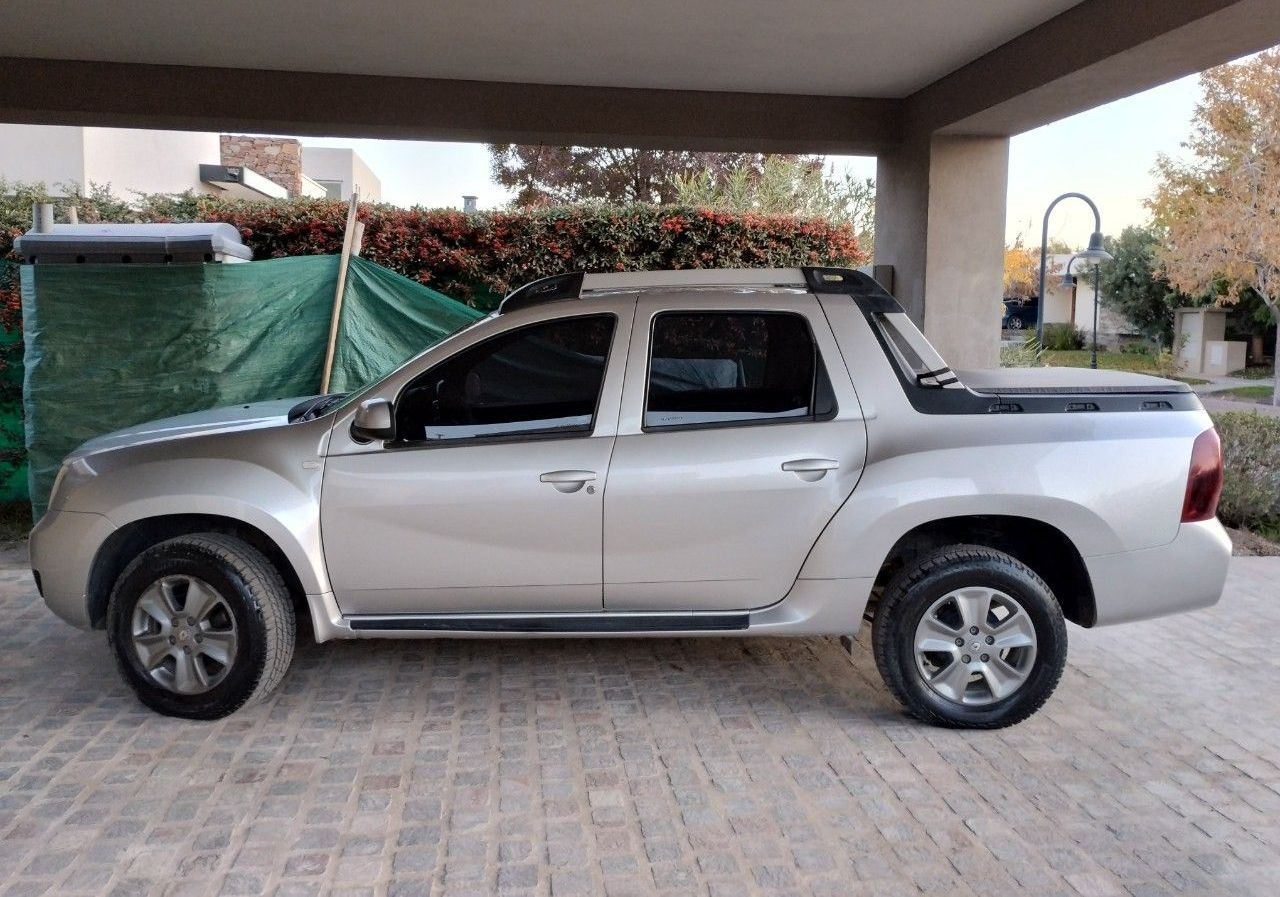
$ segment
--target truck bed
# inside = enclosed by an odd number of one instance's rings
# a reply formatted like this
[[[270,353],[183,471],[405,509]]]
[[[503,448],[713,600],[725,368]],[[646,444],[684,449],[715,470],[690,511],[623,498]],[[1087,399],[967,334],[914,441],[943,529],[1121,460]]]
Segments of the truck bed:
[[[1000,397],[1046,395],[1074,396],[1108,394],[1143,395],[1165,395],[1191,392],[1190,387],[1182,382],[1132,372],[1063,367],[1044,367],[1040,368],[1009,368],[955,371],[962,384],[977,393]]]

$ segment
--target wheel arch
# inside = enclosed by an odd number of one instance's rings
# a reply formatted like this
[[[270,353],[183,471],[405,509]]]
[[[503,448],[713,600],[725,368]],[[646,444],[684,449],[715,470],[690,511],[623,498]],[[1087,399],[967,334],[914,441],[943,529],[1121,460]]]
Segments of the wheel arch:
[[[912,560],[938,548],[958,544],[980,545],[1005,552],[1028,566],[1047,583],[1058,600],[1066,619],[1083,627],[1093,627],[1097,618],[1096,601],[1090,577],[1082,556],[1070,538],[1055,526],[1033,518],[1008,515],[963,515],[936,519],[917,525],[899,538],[884,559],[877,574],[872,595],[878,595],[894,574]]]
[[[100,629],[105,626],[108,601],[114,584],[127,565],[140,553],[150,547],[172,538],[196,533],[213,532],[236,537],[260,551],[277,569],[284,580],[297,611],[307,607],[306,591],[297,570],[287,554],[272,537],[257,527],[241,519],[215,514],[185,513],[161,515],[137,519],[114,530],[97,550],[91,567],[86,592],[86,604],[91,627]]]

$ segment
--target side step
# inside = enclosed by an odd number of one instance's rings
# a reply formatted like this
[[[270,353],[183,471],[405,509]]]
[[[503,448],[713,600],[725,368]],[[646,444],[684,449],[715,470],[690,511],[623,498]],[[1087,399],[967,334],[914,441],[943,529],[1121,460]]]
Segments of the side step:
[[[468,614],[369,616],[352,616],[346,618],[351,630],[403,631],[426,632],[557,633],[565,634],[685,631],[689,632],[708,631],[745,630],[749,627],[749,613],[697,614],[603,613],[583,614],[512,615],[494,614]]]

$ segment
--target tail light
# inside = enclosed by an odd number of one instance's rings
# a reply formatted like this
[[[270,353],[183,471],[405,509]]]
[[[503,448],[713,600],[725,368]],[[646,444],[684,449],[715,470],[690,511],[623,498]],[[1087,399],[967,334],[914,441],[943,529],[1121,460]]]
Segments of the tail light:
[[[1181,518],[1182,522],[1196,522],[1212,519],[1216,514],[1223,483],[1223,463],[1220,439],[1215,429],[1211,427],[1200,434],[1194,441]]]

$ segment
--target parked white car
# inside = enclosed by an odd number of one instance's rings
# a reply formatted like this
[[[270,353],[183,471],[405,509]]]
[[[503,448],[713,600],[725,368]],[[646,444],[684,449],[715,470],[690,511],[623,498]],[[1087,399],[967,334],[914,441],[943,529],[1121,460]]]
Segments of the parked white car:
[[[951,372],[889,294],[858,271],[815,268],[559,276],[530,284],[507,297],[498,312],[457,333],[358,393],[219,410],[146,424],[93,440],[68,457],[30,542],[33,571],[49,608],[77,627],[105,628],[122,674],[147,706],[176,717],[217,718],[270,693],[284,676],[293,652],[296,608],[308,614],[317,640],[363,637],[850,635],[870,616],[875,659],[891,691],[920,719],[945,725],[993,728],[1022,720],[1047,700],[1065,667],[1068,620],[1086,628],[1210,606],[1222,592],[1231,544],[1214,516],[1223,473],[1217,435],[1196,397],[1181,383],[1127,373],[1064,369]]]

